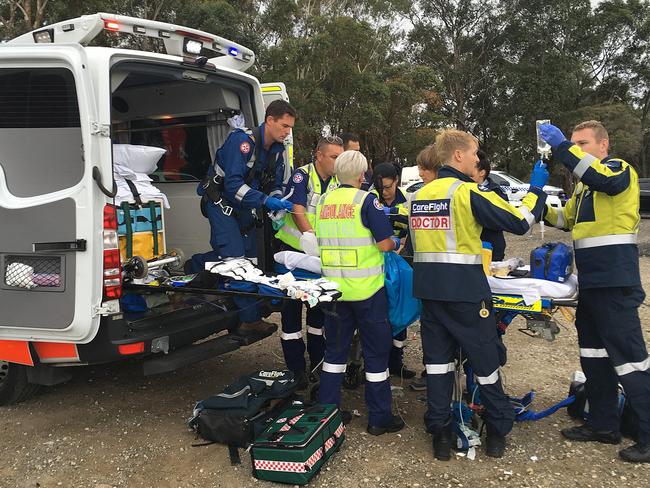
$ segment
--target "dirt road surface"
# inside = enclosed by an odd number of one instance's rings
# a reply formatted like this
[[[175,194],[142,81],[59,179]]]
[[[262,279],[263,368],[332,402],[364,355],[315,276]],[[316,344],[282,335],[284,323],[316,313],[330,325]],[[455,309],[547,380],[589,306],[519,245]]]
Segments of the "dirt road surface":
[[[231,467],[225,446],[190,447],[196,441],[185,425],[195,401],[217,392],[235,378],[257,368],[283,367],[278,336],[249,347],[164,376],[144,378],[137,362],[94,368],[80,368],[70,383],[47,389],[27,403],[0,409],[0,488],[70,487],[271,487],[271,483],[256,481],[250,474],[250,461],[244,454],[242,466]],[[541,421],[516,424],[503,460],[488,459],[480,448],[474,461],[459,456],[446,463],[433,460],[430,437],[423,429],[424,403],[417,398],[422,396],[393,377],[393,386],[404,386],[403,395],[393,400],[408,425],[401,433],[374,437],[367,435],[362,389],[344,392],[344,406],[362,412],[349,426],[345,444],[310,485],[316,487],[457,487],[479,486],[536,487],[650,487],[650,465],[632,465],[621,462],[617,456],[620,446],[569,443],[560,436],[559,429],[575,424],[563,410]],[[579,366],[575,329],[558,315],[563,328],[554,343],[526,336],[516,330],[524,325],[519,317],[510,327],[505,337],[510,359],[504,370],[506,390],[515,397],[535,388],[538,395],[533,408],[541,410],[566,397],[571,375]],[[508,237],[507,257],[519,256],[527,260],[530,250],[543,242],[568,240],[568,235],[549,228],[542,237],[538,226],[531,237]],[[411,326],[406,348],[406,364],[413,369],[421,370],[419,327]],[[640,252],[650,254],[650,221],[641,221]],[[640,309],[645,337],[650,337],[650,299]],[[641,256],[642,280],[650,290],[650,258]]]

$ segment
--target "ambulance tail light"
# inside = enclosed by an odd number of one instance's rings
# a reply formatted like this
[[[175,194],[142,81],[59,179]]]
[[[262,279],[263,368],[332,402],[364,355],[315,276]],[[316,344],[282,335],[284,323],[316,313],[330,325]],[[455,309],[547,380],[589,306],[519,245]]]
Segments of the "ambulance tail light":
[[[120,29],[120,24],[117,22],[108,20],[104,20],[104,29],[113,32],[118,32]]]
[[[118,299],[122,296],[121,263],[119,249],[117,212],[117,208],[113,205],[108,205],[104,206],[103,227],[103,296],[104,300],[114,300]]]
[[[118,352],[122,355],[128,355],[139,354],[144,353],[145,347],[145,342],[136,342],[138,343],[124,344],[118,346]]]

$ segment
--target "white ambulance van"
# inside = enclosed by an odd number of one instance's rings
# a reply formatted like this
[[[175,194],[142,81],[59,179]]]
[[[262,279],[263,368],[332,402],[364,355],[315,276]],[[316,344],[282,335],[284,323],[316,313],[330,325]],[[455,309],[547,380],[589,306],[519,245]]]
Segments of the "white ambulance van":
[[[162,373],[248,345],[252,341],[229,332],[237,327],[237,314],[229,296],[158,293],[157,305],[138,312],[124,311],[119,301],[124,292],[119,247],[113,148],[116,143],[166,148],[166,152],[152,176],[153,184],[167,197],[170,207],[163,212],[165,249],[181,249],[185,256],[209,250],[209,223],[201,214],[196,187],[231,129],[226,119],[240,113],[250,128],[263,122],[265,96],[287,98],[283,83],[261,84],[245,71],[254,63],[253,51],[219,36],[177,25],[110,14],[98,13],[46,26],[0,45],[0,406],[28,398],[41,385],[54,385],[70,379],[72,367],[110,362],[128,358],[143,358],[144,374]],[[141,46],[163,45],[165,53],[90,46],[99,34],[135,36]],[[271,269],[271,226],[258,233],[259,267]]]

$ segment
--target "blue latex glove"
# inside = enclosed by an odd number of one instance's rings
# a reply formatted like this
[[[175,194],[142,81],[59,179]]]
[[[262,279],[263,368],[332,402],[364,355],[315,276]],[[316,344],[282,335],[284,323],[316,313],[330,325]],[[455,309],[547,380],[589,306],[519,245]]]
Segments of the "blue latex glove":
[[[275,197],[269,196],[264,200],[264,206],[270,210],[273,211],[285,210],[290,211],[293,209],[293,204],[289,201],[284,201]]]
[[[536,187],[542,189],[546,184],[549,177],[549,173],[546,167],[547,165],[540,160],[538,160],[535,164],[532,171],[530,181],[530,187]]]
[[[395,248],[394,249],[395,251],[399,250],[399,249],[401,245],[401,239],[396,236],[391,236],[391,241],[392,239],[395,244]]]
[[[560,129],[555,126],[551,124],[542,124],[540,127],[540,137],[550,145],[552,149],[556,149],[560,144],[566,140],[566,138]]]

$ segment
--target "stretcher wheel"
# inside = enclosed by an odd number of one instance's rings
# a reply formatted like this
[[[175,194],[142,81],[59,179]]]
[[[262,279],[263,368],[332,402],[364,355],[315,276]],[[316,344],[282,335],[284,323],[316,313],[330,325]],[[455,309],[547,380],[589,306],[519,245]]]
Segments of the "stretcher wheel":
[[[147,262],[143,257],[139,256],[133,256],[124,263],[123,268],[126,274],[136,279],[142,279],[146,277],[148,273],[148,266]]]

